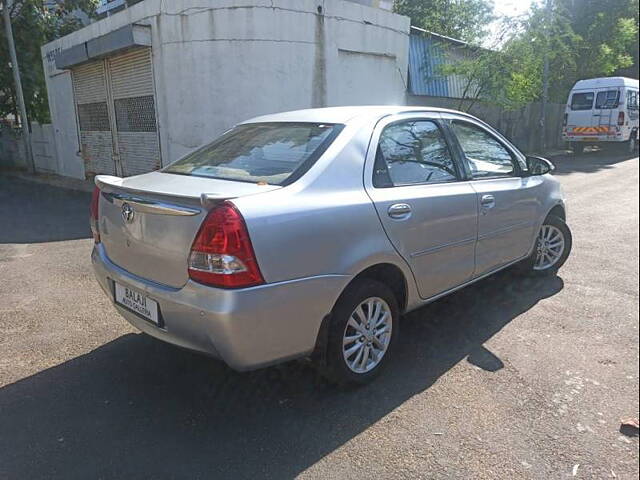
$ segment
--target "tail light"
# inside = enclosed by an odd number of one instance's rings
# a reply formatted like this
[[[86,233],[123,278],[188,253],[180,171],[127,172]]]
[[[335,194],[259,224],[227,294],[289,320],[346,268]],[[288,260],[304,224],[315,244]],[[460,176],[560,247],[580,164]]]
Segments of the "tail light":
[[[568,115],[566,112],[563,117],[563,121],[562,125],[565,127],[567,126],[568,122]]]
[[[617,124],[620,126],[624,125],[625,121],[625,116],[624,112],[620,111],[618,115],[618,117]]]
[[[224,288],[239,288],[253,286],[264,283],[254,252],[246,225],[242,216],[232,203],[225,202],[210,211],[201,226],[194,240],[189,257],[188,272],[191,279],[204,284]]]
[[[92,197],[90,205],[90,224],[95,244],[100,243],[100,236],[98,223],[99,219],[99,203],[100,191],[98,187],[96,186],[93,191]]]

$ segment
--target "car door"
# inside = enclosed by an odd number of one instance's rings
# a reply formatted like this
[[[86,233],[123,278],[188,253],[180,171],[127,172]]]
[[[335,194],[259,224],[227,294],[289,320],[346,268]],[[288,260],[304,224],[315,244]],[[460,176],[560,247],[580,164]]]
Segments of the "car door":
[[[596,97],[595,101],[592,126],[595,128],[594,134],[597,136],[610,135],[615,135],[615,127],[617,123],[620,92],[617,88],[607,87],[596,90]]]
[[[567,117],[567,123],[566,127],[569,134],[578,136],[587,134],[588,130],[592,125],[594,119],[593,114],[593,109],[595,94],[593,90],[584,90],[580,91],[572,91],[568,104],[569,110]]]
[[[365,188],[373,202],[385,231],[395,248],[409,265],[414,275],[420,296],[429,298],[470,280],[474,270],[474,250],[477,233],[477,195],[463,174],[446,138],[448,134],[441,124],[438,115],[414,114],[393,115],[379,122],[372,137],[365,169]]]
[[[542,180],[538,177],[529,177],[522,175],[527,166],[524,157],[497,134],[479,122],[467,117],[443,114],[457,142],[458,150],[472,187],[477,193],[479,210],[478,221],[478,235],[476,247],[474,277],[483,275],[528,255],[533,243],[537,214],[540,208],[542,192]]]

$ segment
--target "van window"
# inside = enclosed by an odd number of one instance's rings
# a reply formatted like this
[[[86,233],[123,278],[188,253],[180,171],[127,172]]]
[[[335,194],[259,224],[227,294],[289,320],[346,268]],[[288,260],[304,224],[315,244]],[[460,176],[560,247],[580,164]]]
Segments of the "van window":
[[[574,93],[572,97],[571,104],[571,110],[591,110],[593,105],[594,96],[594,92],[586,92],[582,93]]]
[[[629,90],[627,93],[627,108],[630,110],[637,110],[639,106],[638,105],[638,93],[637,91]]]
[[[595,109],[608,109],[617,108],[619,100],[619,90],[609,90],[607,91],[598,92],[596,99]]]

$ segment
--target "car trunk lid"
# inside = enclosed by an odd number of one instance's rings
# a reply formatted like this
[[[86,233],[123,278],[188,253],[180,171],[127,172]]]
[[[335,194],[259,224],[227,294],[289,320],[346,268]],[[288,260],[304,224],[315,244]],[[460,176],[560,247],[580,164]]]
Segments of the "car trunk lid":
[[[277,186],[171,174],[160,172],[154,172],[128,178],[96,176],[96,184],[101,190],[99,205],[99,226],[101,241],[110,260],[132,274],[158,283],[177,288],[183,286],[188,280],[188,257],[192,243],[210,207],[223,200],[264,193],[281,187]]]

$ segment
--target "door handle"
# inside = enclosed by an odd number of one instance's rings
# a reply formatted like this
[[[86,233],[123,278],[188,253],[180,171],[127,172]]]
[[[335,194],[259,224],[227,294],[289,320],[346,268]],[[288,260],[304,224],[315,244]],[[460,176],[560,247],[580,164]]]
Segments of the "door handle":
[[[487,211],[495,206],[495,199],[493,195],[483,195],[480,202],[483,213],[487,214]]]
[[[388,213],[389,217],[396,219],[404,219],[409,217],[411,213],[411,208],[409,204],[404,203],[392,204],[388,209]]]

